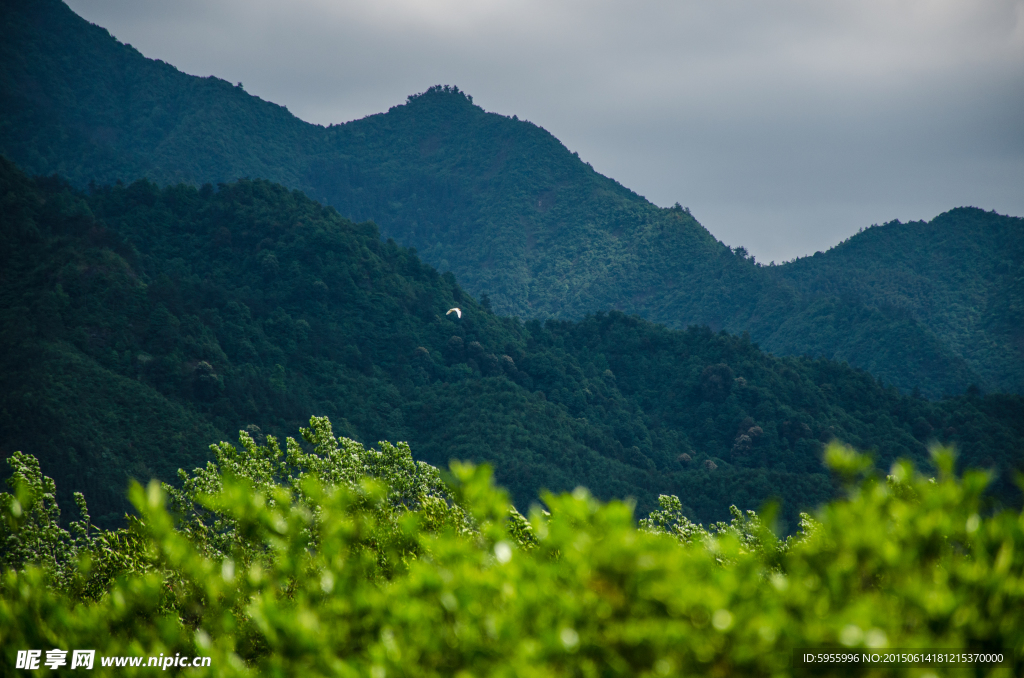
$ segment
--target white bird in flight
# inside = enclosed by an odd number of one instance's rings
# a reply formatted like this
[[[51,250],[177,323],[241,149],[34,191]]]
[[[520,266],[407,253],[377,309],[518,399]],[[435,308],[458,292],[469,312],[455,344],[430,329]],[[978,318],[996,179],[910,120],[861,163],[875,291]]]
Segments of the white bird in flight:
[[[461,310],[458,308],[452,308],[447,311],[446,316],[452,314],[450,313],[454,312],[458,315],[456,316],[461,319]]]

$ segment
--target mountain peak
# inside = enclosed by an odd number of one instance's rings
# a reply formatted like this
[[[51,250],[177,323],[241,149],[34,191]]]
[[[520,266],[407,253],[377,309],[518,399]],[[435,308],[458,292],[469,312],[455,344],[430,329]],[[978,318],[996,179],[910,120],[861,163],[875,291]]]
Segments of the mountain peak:
[[[451,85],[435,85],[430,87],[425,91],[420,93],[407,96],[407,104],[411,104],[415,103],[422,104],[430,103],[463,104],[473,105],[473,100],[471,96],[460,90],[457,86]]]

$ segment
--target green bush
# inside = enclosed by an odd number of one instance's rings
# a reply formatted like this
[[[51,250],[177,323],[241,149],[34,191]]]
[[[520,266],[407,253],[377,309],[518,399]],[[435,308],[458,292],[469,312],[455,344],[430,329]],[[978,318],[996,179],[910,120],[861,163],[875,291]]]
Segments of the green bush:
[[[986,675],[1021,675],[1024,639],[1024,515],[1009,511],[987,516],[981,503],[988,476],[978,471],[955,477],[951,451],[936,450],[937,478],[927,477],[898,462],[886,480],[862,475],[871,466],[851,450],[833,444],[826,456],[835,473],[849,478],[847,496],[805,517],[800,534],[778,541],[766,526],[771,520],[737,512],[731,524],[700,527],[684,519],[679,500],[669,497],[638,526],[628,502],[599,503],[585,490],[543,498],[547,511],[534,507],[527,521],[514,510],[485,467],[454,463],[448,486],[433,467],[413,462],[406,445],[370,451],[331,432],[329,421],[314,418],[303,439],[258,446],[243,432],[240,447],[215,445],[216,462],[183,477],[182,489],[133,486],[130,493],[138,514],[123,531],[93,534],[84,515],[74,524],[75,536],[57,526],[52,487],[27,455],[13,455],[12,493],[1,495],[6,554],[0,603],[0,634],[6,666],[13,666],[17,649],[94,648],[99,656],[210,656],[211,667],[188,670],[196,675],[243,676],[509,676],[800,675],[791,658],[796,648],[981,648],[1001,650],[1010,662],[981,671]],[[864,675],[927,675],[930,669],[856,667]],[[144,668],[116,668],[117,674],[152,673]]]

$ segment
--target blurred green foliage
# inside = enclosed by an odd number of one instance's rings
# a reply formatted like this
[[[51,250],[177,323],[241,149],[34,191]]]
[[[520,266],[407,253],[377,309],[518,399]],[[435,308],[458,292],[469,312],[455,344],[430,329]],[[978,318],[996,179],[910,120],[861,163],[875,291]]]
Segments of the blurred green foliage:
[[[663,209],[597,172],[545,130],[532,123],[484,111],[456,87],[433,87],[382,114],[326,128],[309,124],[221,79],[191,77],[164,63],[148,59],[77,16],[59,0],[7,0],[0,21],[5,40],[0,44],[0,152],[34,174],[60,174],[79,187],[148,178],[160,184],[230,182],[242,177],[267,179],[307,193],[355,221],[374,219],[384,235],[419,251],[424,261],[444,271],[451,270],[470,293],[487,295],[495,312],[529,318],[572,318],[614,309],[675,328],[696,324],[742,333],[776,354],[821,356],[864,368],[909,393],[916,387],[931,398],[960,393],[973,383],[985,391],[1024,392],[1023,221],[972,208],[955,209],[927,223],[892,223],[865,231],[829,251],[781,266],[762,266],[741,247],[732,249],[716,239],[682,206]],[[276,267],[270,254],[258,263],[269,276]]]
[[[26,558],[5,565],[0,586],[0,631],[5,665],[12,666],[18,648],[92,648],[101,656],[211,656],[209,669],[189,669],[198,675],[511,676],[803,675],[792,656],[798,648],[875,651],[898,647],[989,650],[1004,653],[1006,664],[981,668],[971,675],[1013,676],[1024,670],[1024,516],[1018,511],[986,512],[982,505],[988,474],[976,470],[957,477],[950,449],[934,450],[937,477],[922,476],[907,462],[896,462],[886,480],[862,473],[872,465],[836,444],[826,454],[839,472],[852,475],[843,497],[804,517],[804,530],[780,543],[755,514],[737,515],[732,523],[684,536],[663,521],[679,504],[664,496],[661,512],[636,525],[630,503],[600,503],[584,489],[543,497],[547,510],[534,507],[527,521],[516,513],[485,467],[454,463],[450,490],[437,484],[437,472],[412,463],[408,450],[370,451],[332,434],[327,421],[314,419],[302,436],[317,449],[302,454],[296,441],[258,446],[243,432],[241,448],[220,444],[216,462],[191,474],[183,492],[155,483],[130,490],[139,517],[110,537],[77,543],[57,525],[46,490],[53,487],[26,455],[15,456],[12,494],[0,494],[4,544],[25,544]],[[855,667],[843,675],[926,675],[928,670]],[[104,569],[109,573],[98,590],[82,586]],[[50,554],[61,548],[66,555],[55,563]]]
[[[924,464],[930,440],[957,444],[966,465],[994,469],[991,500],[1016,505],[1021,500],[1012,482],[1024,433],[1024,401],[1020,396],[968,394],[935,402],[902,394],[866,373],[831,361],[772,357],[744,337],[695,326],[679,332],[613,311],[572,322],[526,322],[497,315],[476,302],[454,280],[422,263],[413,250],[380,240],[373,224],[354,224],[299,193],[259,180],[220,186],[157,188],[148,181],[78,193],[55,179],[28,179],[7,161],[0,161],[0,236],[7,245],[0,256],[0,453],[31,449],[57,484],[58,502],[69,509],[73,490],[89,495],[97,525],[115,526],[128,507],[123,494],[129,479],[174,481],[178,469],[204,464],[207,445],[233,430],[248,429],[256,442],[296,430],[313,414],[330,417],[340,434],[366,443],[407,440],[421,460],[442,468],[453,458],[492,464],[497,480],[523,509],[544,489],[563,492],[584,484],[600,499],[635,497],[641,512],[653,510],[660,494],[679,496],[689,519],[709,523],[729,519],[729,504],[750,510],[777,498],[785,532],[796,528],[799,512],[832,498],[835,488],[820,460],[823,448],[833,437],[872,452],[882,469],[901,456]],[[462,319],[444,313],[454,305],[463,309]]]

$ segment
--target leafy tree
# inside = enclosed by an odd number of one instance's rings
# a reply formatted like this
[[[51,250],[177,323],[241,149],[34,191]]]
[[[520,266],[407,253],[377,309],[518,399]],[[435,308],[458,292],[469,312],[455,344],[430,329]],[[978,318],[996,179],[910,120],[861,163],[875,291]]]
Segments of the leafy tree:
[[[834,470],[849,480],[845,497],[822,507],[804,531],[781,546],[771,546],[757,516],[740,514],[731,526],[717,526],[695,541],[658,533],[654,526],[679,515],[673,499],[638,529],[628,503],[600,503],[584,490],[543,497],[549,511],[532,511],[528,546],[513,538],[507,494],[494,487],[485,468],[453,464],[454,496],[473,526],[431,523],[426,503],[416,510],[393,500],[387,485],[367,475],[350,484],[345,470],[326,482],[318,469],[305,476],[298,491],[284,481],[257,488],[247,476],[222,473],[215,494],[192,491],[192,500],[223,519],[243,539],[224,554],[203,549],[168,509],[168,495],[156,484],[131,490],[140,517],[133,527],[146,555],[146,568],[110,580],[106,594],[82,601],[47,585],[48,567],[29,563],[4,570],[0,605],[5,661],[13,662],[17,647],[96,647],[99,656],[210,656],[211,667],[192,670],[201,675],[336,674],[455,675],[461,672],[512,675],[799,675],[794,650],[807,647],[864,654],[897,647],[967,649],[1003,654],[1003,663],[976,665],[979,675],[1010,676],[1020,672],[1024,637],[1020,584],[1024,576],[1024,528],[1019,511],[985,512],[982,505],[988,474],[974,471],[957,478],[949,451],[936,451],[937,477],[922,476],[907,462],[895,464],[886,480],[870,475],[871,462],[838,445],[827,452]],[[265,478],[267,453],[243,438],[233,464]],[[381,577],[380,560],[404,544],[414,547],[400,567]],[[892,669],[857,663],[849,672],[858,675],[891,675]],[[396,458],[390,472],[400,478],[409,465]],[[14,495],[2,495],[8,516]]]

